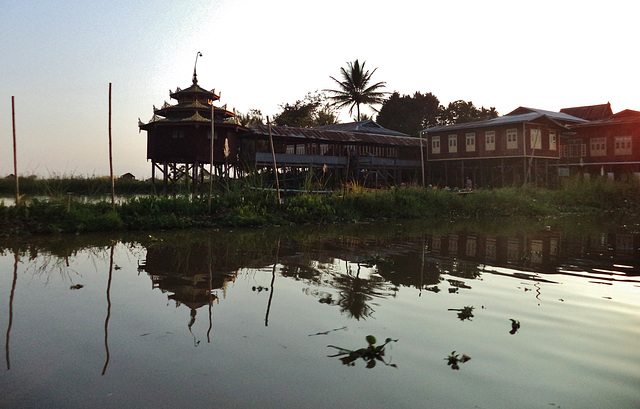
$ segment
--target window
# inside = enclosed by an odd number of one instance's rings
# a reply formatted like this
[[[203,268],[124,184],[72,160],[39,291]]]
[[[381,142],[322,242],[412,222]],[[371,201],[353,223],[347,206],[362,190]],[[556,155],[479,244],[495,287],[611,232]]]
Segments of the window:
[[[467,133],[466,136],[466,151],[469,152],[473,152],[476,150],[475,147],[475,133]]]
[[[517,149],[518,145],[517,140],[517,129],[513,128],[515,129],[507,129],[507,149]]]
[[[173,139],[180,139],[184,138],[184,130],[174,130],[173,129],[172,134]]]
[[[542,148],[541,139],[541,130],[539,129],[531,129],[530,132],[530,137],[531,141],[530,145],[532,149],[540,149]]]
[[[552,130],[550,131],[549,132],[549,149],[554,151],[557,150],[557,136],[556,131]]]
[[[440,154],[440,136],[433,136],[432,138],[431,145],[431,149],[433,154]]]
[[[615,155],[628,155],[632,154],[631,136],[618,136],[614,138],[615,144],[615,149],[614,151]]]
[[[582,140],[578,139],[574,139],[568,141],[567,145],[563,148],[564,152],[563,156],[570,158],[577,158],[581,157],[586,156],[586,144],[582,144]]]
[[[449,152],[452,153],[457,153],[457,135],[453,134],[448,136],[449,148]]]
[[[600,138],[591,138],[589,142],[590,150],[590,156],[605,156],[606,154],[606,138],[602,137],[598,137]]]
[[[485,150],[490,151],[496,150],[495,149],[495,131],[486,131],[485,134]]]
[[[303,144],[299,145],[296,145],[296,152],[294,152],[298,155],[304,155],[306,152],[305,145]]]

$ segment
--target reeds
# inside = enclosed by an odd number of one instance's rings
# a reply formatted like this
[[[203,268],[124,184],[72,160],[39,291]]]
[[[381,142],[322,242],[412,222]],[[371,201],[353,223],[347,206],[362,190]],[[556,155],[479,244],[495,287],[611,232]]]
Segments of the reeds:
[[[286,196],[283,205],[278,205],[274,191],[257,189],[244,183],[232,183],[228,191],[226,187],[210,198],[179,195],[173,197],[139,196],[124,200],[113,208],[106,200],[89,202],[78,200],[77,196],[62,194],[72,189],[79,190],[79,180],[72,178],[47,181],[50,193],[46,200],[34,198],[24,200],[20,206],[7,206],[0,202],[0,235],[10,235],[22,233],[75,233],[97,231],[173,229],[225,226],[253,226],[373,221],[392,219],[427,219],[445,222],[465,220],[540,219],[545,217],[572,214],[611,214],[613,220],[629,224],[640,219],[640,186],[635,182],[622,183],[603,180],[568,180],[560,189],[552,190],[530,187],[515,187],[480,190],[467,194],[411,186],[382,190],[353,189],[325,194],[302,193]],[[146,182],[120,180],[116,182],[116,193],[145,191]],[[83,184],[85,191],[107,193],[110,183],[108,179],[103,183],[93,178],[88,188],[86,179]]]

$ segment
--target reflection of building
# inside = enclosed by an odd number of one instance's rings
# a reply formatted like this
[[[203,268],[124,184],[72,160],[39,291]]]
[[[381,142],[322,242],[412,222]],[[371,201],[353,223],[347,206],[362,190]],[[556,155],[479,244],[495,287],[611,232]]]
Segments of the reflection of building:
[[[559,252],[561,239],[561,232],[542,232],[532,235],[520,234],[512,236],[500,235],[487,235],[473,232],[459,233],[444,235],[427,235],[427,243],[431,255],[454,257],[464,260],[503,266],[516,265],[520,267],[535,267],[537,271],[553,271],[560,256]]]
[[[581,265],[588,271],[597,268],[611,268],[611,260],[614,259],[620,263],[628,262],[632,267],[640,256],[640,236],[628,233],[592,233],[580,238],[569,238],[561,231],[544,231],[536,233],[505,235],[496,234],[488,235],[477,233],[463,233],[459,232],[446,235],[427,235],[427,245],[432,256],[441,257],[454,257],[458,259],[497,266],[534,270],[538,272],[555,273],[564,265]]]
[[[191,245],[187,251],[182,247],[161,243],[148,246],[145,262],[141,264],[140,269],[146,272],[151,277],[153,287],[165,292],[170,292],[169,298],[194,309],[211,304],[217,297],[211,292],[221,288],[224,297],[227,283],[235,281],[235,272],[229,271],[222,273],[216,269],[217,264],[206,245]]]

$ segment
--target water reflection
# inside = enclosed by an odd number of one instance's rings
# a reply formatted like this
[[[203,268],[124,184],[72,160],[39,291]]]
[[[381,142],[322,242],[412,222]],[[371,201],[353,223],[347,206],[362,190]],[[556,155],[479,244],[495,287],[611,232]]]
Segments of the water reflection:
[[[105,333],[104,341],[106,354],[105,363],[102,372],[103,377],[106,372],[109,362],[110,358],[110,354],[108,342],[108,330],[109,322],[111,314],[111,300],[110,295],[113,272],[114,264],[114,246],[112,245],[110,249],[109,268],[107,286],[106,292],[107,306],[107,312],[105,320],[104,329],[104,335]]]
[[[499,390],[504,385],[547,391],[541,372],[565,371],[566,362],[577,373],[583,366],[592,349],[598,352],[589,369],[609,360],[625,367],[609,350],[638,334],[629,324],[598,332],[599,326],[620,315],[636,324],[629,288],[640,285],[635,269],[638,264],[638,234],[627,231],[607,232],[592,230],[501,228],[455,229],[409,224],[378,225],[239,231],[158,232],[151,235],[69,236],[0,245],[5,266],[3,305],[0,322],[6,329],[6,373],[0,384],[12,382],[6,389],[22,391],[13,396],[28,396],[20,386],[34,362],[45,361],[55,369],[43,371],[42,377],[53,383],[51,373],[90,373],[109,386],[91,392],[106,395],[114,390],[136,395],[127,385],[143,366],[151,378],[145,381],[147,387],[158,382],[153,373],[172,378],[165,384],[195,391],[212,389],[205,379],[216,379],[216,388],[230,380],[220,396],[230,396],[240,382],[253,392],[252,399],[274,386],[257,375],[267,368],[277,374],[267,380],[286,379],[278,392],[287,391],[303,377],[313,379],[338,377],[345,386],[325,393],[341,397],[352,386],[337,360],[325,357],[328,343],[343,364],[371,367],[398,363],[399,371],[384,371],[409,392],[397,394],[407,401],[423,392],[425,373],[436,381],[432,394],[451,386],[476,392],[482,370],[499,379],[491,387]],[[402,340],[393,346],[393,363],[381,352],[390,345],[357,342],[369,333]],[[576,282],[609,284],[584,296]],[[488,402],[469,400],[448,407],[501,407]],[[60,316],[41,308],[46,302],[62,305],[58,314],[70,316],[48,326]],[[623,382],[637,381],[632,369],[625,369]],[[536,407],[536,393],[530,391],[526,406]],[[35,340],[45,334],[56,340],[44,345]],[[197,400],[198,406],[208,406],[210,394]],[[614,372],[606,369],[591,376],[604,378]],[[157,391],[158,399],[171,399],[167,391]],[[79,350],[64,354],[71,341]],[[450,369],[463,369],[452,381]],[[437,407],[446,407],[446,397],[438,399]],[[87,272],[86,266],[95,265],[95,276]],[[528,377],[511,372],[521,367]],[[398,407],[419,407],[415,401]],[[371,389],[385,390],[383,381]],[[43,282],[43,288],[26,284]],[[77,261],[85,258],[84,271]],[[606,295],[599,290],[617,289]]]
[[[10,336],[13,320],[13,309],[14,297],[17,280],[18,264],[20,260],[18,253],[16,252],[14,255],[13,278],[10,296],[9,305],[9,316],[7,329],[6,334],[5,351],[6,349],[6,362],[7,370],[11,370],[10,357]]]

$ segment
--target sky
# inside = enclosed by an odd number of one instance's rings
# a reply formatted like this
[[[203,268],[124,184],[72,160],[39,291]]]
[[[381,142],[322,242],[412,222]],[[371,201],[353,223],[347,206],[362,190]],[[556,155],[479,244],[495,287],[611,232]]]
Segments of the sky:
[[[637,19],[639,6],[628,0],[593,1],[543,0],[534,2],[491,0],[397,0],[393,1],[365,0],[198,0],[118,0],[102,1],[80,0],[0,0],[0,178],[13,173],[12,97],[14,97],[18,175],[46,177],[84,177],[109,175],[109,84],[112,84],[111,121],[114,175],[132,172],[138,179],[151,177],[151,163],[146,161],[146,133],[138,130],[138,118],[146,123],[165,101],[172,103],[168,92],[190,86],[196,54],[199,85],[221,93],[220,105],[245,113],[254,108],[271,117],[281,110],[280,106],[303,98],[309,92],[335,88],[330,76],[340,77],[340,68],[357,59],[375,72],[371,80],[386,82],[386,91],[407,94],[432,92],[444,106],[455,100],[472,101],[476,107],[495,107],[502,116],[520,106],[557,111],[565,107],[611,103],[614,112],[630,109],[640,110],[640,92]],[[340,116],[342,122],[351,121],[346,109]]]

